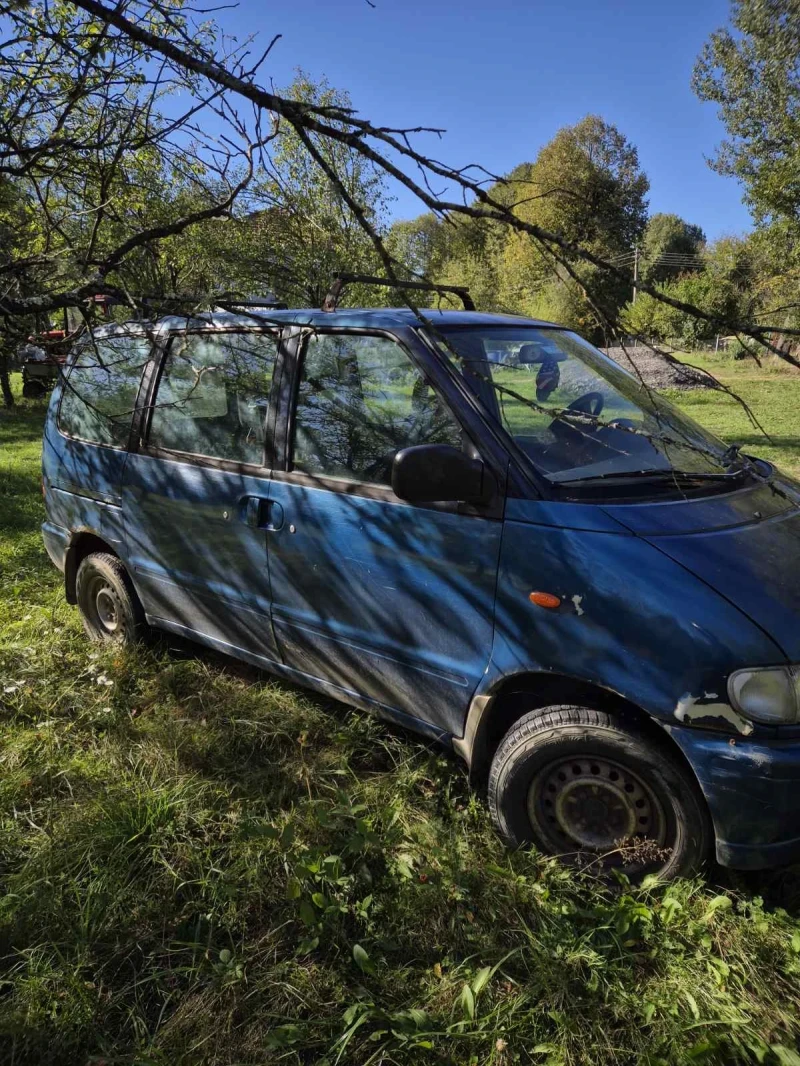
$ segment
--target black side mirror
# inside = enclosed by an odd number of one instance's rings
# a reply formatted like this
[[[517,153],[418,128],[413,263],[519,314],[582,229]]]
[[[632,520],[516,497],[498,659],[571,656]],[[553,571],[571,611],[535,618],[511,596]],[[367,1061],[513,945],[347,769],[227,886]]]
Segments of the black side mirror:
[[[472,458],[453,446],[442,444],[430,444],[409,447],[398,451],[394,457],[392,469],[392,489],[399,498],[414,502],[450,501],[467,502],[487,502],[494,490],[493,480],[482,461]]]

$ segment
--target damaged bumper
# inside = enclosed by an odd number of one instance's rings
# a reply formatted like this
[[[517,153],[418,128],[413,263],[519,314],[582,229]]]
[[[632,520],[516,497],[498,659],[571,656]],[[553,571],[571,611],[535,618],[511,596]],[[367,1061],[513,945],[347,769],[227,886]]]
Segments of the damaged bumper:
[[[672,727],[669,731],[691,764],[708,803],[716,833],[716,858],[721,865],[741,869],[762,869],[800,861],[800,736],[783,739],[771,737],[732,737],[698,729]]]

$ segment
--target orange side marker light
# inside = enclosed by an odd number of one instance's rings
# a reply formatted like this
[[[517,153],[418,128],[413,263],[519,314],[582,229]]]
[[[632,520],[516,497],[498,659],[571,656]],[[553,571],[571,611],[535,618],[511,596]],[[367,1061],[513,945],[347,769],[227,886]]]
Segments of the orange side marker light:
[[[529,598],[532,603],[545,608],[553,609],[558,608],[561,604],[561,599],[550,593],[539,591],[534,591],[529,594]]]

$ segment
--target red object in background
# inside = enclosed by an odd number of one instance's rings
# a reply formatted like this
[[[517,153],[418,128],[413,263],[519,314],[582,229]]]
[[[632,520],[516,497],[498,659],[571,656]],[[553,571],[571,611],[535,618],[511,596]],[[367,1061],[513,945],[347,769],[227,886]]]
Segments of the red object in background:
[[[30,343],[45,342],[50,341],[63,340],[66,334],[64,330],[56,329],[55,330],[45,331],[41,333],[29,336],[27,341]]]
[[[62,350],[58,347],[58,343],[64,341],[67,335],[65,330],[61,329],[54,329],[29,336],[27,339],[29,343],[42,347],[48,356],[50,361],[62,364],[66,361],[67,352]]]

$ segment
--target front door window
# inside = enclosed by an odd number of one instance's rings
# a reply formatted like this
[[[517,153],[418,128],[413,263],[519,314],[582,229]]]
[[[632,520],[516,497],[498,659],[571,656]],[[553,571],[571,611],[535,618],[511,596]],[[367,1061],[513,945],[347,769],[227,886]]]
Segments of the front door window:
[[[401,347],[390,338],[359,334],[316,334],[307,341],[295,417],[293,470],[382,485],[390,485],[393,457],[399,449],[419,444],[444,443],[462,447],[461,427]]]

